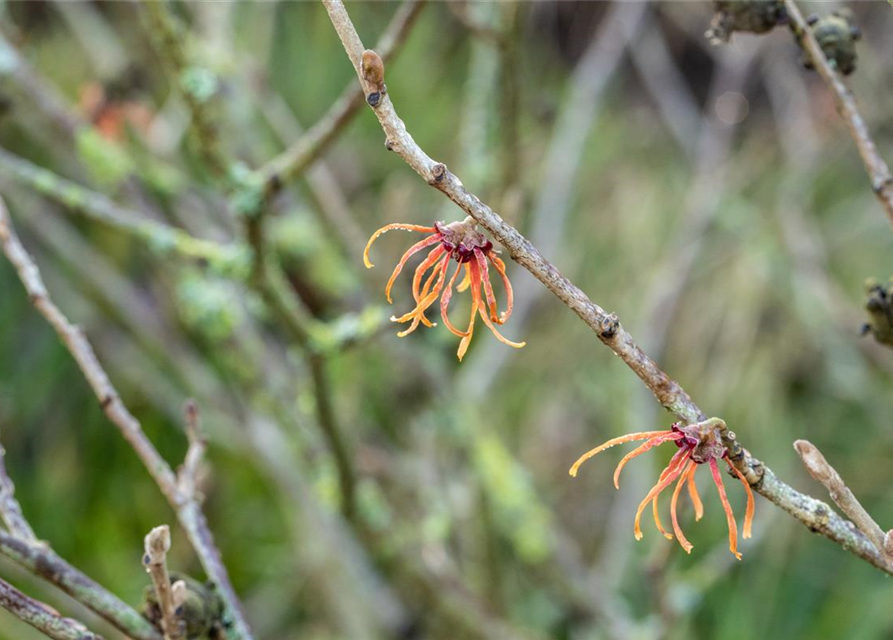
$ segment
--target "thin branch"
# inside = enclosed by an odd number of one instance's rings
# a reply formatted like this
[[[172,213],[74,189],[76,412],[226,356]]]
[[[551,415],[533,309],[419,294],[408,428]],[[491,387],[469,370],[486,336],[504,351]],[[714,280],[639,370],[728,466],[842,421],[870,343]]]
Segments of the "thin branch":
[[[14,486],[6,471],[5,464],[5,450],[0,445],[0,513],[10,532],[0,530],[0,553],[28,570],[37,576],[55,585],[76,600],[105,619],[135,640],[160,640],[160,636],[155,628],[136,611],[113,594],[61,558],[45,542],[39,541],[24,515],[20,505],[14,494]]]
[[[145,218],[140,212],[119,205],[107,197],[16,156],[0,147],[0,168],[7,177],[28,186],[72,211],[144,241],[150,248],[163,254],[177,254],[189,259],[204,262],[224,273],[235,274],[246,272],[247,253],[238,245],[224,245],[209,240],[199,239],[180,229]]]
[[[317,420],[328,447],[333,456],[339,476],[339,485],[342,497],[342,512],[349,521],[355,518],[355,498],[356,476],[351,456],[336,417],[331,398],[331,392],[326,369],[325,355],[316,348],[311,331],[294,301],[288,284],[278,265],[270,264],[264,254],[265,246],[263,225],[264,219],[256,214],[246,220],[248,240],[253,250],[253,267],[252,282],[269,308],[283,324],[292,340],[303,351],[311,375]]]
[[[840,508],[871,541],[879,551],[884,552],[884,532],[881,528],[868,513],[845,483],[839,474],[827,461],[821,452],[813,444],[806,440],[796,440],[794,444],[794,448],[810,475],[827,489],[832,499]]]
[[[76,600],[106,620],[134,640],[161,640],[161,636],[152,624],[147,621],[141,614],[103,587],[58,556],[46,543],[25,540],[0,530],[0,554],[12,560],[35,575],[51,583]]]
[[[642,350],[621,325],[616,315],[607,313],[561,273],[521,234],[472,193],[442,164],[431,159],[416,143],[397,114],[390,98],[386,93],[374,111],[387,137],[386,147],[397,154],[431,186],[439,190],[488,231],[505,247],[514,260],[526,268],[588,325],[602,341],[636,373],[665,408],[686,423],[696,422],[707,417],[679,384],[662,371]],[[744,451],[731,431],[723,432],[723,441],[730,453],[730,458],[758,492],[813,530],[821,533],[844,548],[889,573],[893,573],[880,553],[860,531],[836,514],[824,503],[802,494],[778,479],[770,469]],[[341,0],[323,0],[331,21],[354,68],[364,92],[373,93],[376,88],[366,84],[361,65],[363,46]]]
[[[210,70],[190,66],[183,48],[184,34],[177,23],[166,0],[139,3],[149,26],[148,30],[158,55],[168,72],[171,83],[184,98],[191,115],[191,123],[195,144],[200,156],[212,175],[218,178],[225,177],[229,165],[221,147],[218,127],[210,110],[209,96],[203,94],[208,87],[191,87],[192,84],[210,84],[216,82],[214,78],[200,78],[202,82],[190,83],[189,76],[203,73],[211,74]]]
[[[0,579],[0,605],[21,620],[35,628],[48,637],[57,640],[103,640],[102,636],[97,635],[90,631],[79,621],[61,616],[48,606],[26,595],[4,580]]]
[[[185,636],[185,623],[176,615],[176,610],[182,603],[177,601],[167,568],[166,561],[166,556],[171,544],[169,527],[165,524],[152,529],[145,537],[143,564],[150,575],[161,615],[160,621],[164,636],[164,640],[182,640]]]
[[[472,15],[467,0],[459,0],[445,3],[447,7],[452,14],[472,35],[500,48],[505,46],[507,38],[505,33]]]
[[[276,192],[282,185],[298,176],[322,154],[358,112],[364,101],[364,92],[350,81],[339,97],[333,104],[325,115],[286,150],[259,169],[256,173],[262,182],[264,193],[270,194]],[[424,5],[424,0],[407,0],[396,13],[377,44],[376,49],[386,64],[395,57],[402,47],[415,21]]]
[[[10,75],[39,111],[43,113],[53,125],[57,129],[70,139],[74,140],[79,129],[87,123],[69,108],[57,90],[42,79],[28,61],[23,58],[19,51],[0,33],[0,54],[4,62],[0,74],[0,78],[4,75]]]
[[[186,402],[184,410],[185,417],[186,433],[188,441],[188,447],[184,462],[178,470],[177,477],[181,492],[191,500],[202,501],[197,489],[200,469],[207,446],[200,428],[200,418],[197,404],[191,399]]]
[[[176,475],[144,433],[139,422],[126,408],[82,331],[71,323],[51,300],[36,265],[25,250],[14,231],[4,202],[0,198],[0,247],[15,269],[33,305],[54,329],[75,360],[96,395],[105,414],[133,448],[174,510],[208,576],[215,584],[234,624],[230,630],[231,640],[250,640],[252,636],[239,602],[199,504],[195,500],[183,495],[178,486]]]
[[[821,47],[802,15],[794,0],[785,0],[785,4],[792,28],[815,68],[831,90],[839,113],[846,123],[853,138],[871,181],[873,190],[884,209],[891,224],[893,224],[893,179],[888,166],[879,153],[866,124],[858,110],[853,94],[826,58]]]
[[[5,463],[6,451],[0,444],[0,515],[11,534],[20,539],[33,543],[37,538],[30,524],[24,516],[19,502],[15,497],[15,486],[7,472]]]

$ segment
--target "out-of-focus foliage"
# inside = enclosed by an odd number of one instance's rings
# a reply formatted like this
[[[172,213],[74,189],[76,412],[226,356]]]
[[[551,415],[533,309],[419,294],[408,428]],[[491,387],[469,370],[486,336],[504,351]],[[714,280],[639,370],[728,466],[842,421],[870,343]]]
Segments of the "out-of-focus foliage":
[[[387,269],[408,245],[407,235],[389,234],[376,245],[378,269],[368,272],[321,211],[323,205],[305,180],[290,186],[275,202],[269,237],[294,289],[317,323],[331,323],[318,339],[328,353],[346,336],[360,337],[330,360],[329,374],[335,409],[357,472],[358,535],[340,518],[338,473],[318,428],[307,365],[246,282],[178,261],[64,210],[0,176],[0,189],[58,304],[85,329],[133,413],[169,461],[180,461],[186,448],[180,415],[184,398],[196,397],[209,439],[206,512],[249,618],[261,638],[350,638],[332,592],[351,610],[356,593],[383,583],[426,638],[488,637],[456,622],[491,615],[545,638],[876,638],[893,635],[893,586],[881,573],[803,528],[758,497],[755,534],[739,564],[730,556],[718,499],[704,487],[706,517],[698,523],[683,509],[683,527],[696,549],[689,556],[646,525],[644,542],[632,540],[632,512],[671,453],[665,450],[631,464],[618,493],[609,482],[617,449],[587,464],[575,481],[566,469],[582,451],[621,433],[669,426],[637,379],[552,295],[540,295],[523,329],[507,325],[506,332],[529,346],[511,351],[482,331],[459,366],[453,337],[440,326],[398,341],[389,325],[379,331]],[[675,314],[658,320],[669,329],[660,364],[712,415],[722,416],[750,450],[796,487],[825,499],[800,467],[790,443],[806,437],[819,447],[882,526],[891,527],[893,356],[859,335],[864,279],[890,277],[891,233],[825,86],[798,65],[799,51],[785,28],[759,39],[762,50],[741,92],[746,110],[724,163],[728,174]],[[161,69],[133,4],[28,2],[3,4],[3,32],[74,110],[89,83],[100,83],[113,101],[139,104],[155,117],[144,132],[131,122],[113,143],[93,129],[67,141],[20,92],[0,50],[0,146],[202,237],[230,240],[240,224],[182,134],[189,116]],[[174,517],[134,454],[109,424],[68,354],[30,306],[11,268],[0,260],[0,435],[26,516],[59,554],[135,605],[148,581],[139,560],[143,534]],[[500,83],[470,84],[481,64],[500,64],[496,49],[474,39],[443,2],[426,7],[398,59],[387,67],[387,89],[418,143],[527,233],[545,156],[575,62],[610,5],[560,2],[516,6],[519,114],[515,183],[500,179],[506,144]],[[647,345],[655,328],[641,325],[656,283],[671,288],[679,275],[666,269],[695,179],[695,162],[675,143],[661,110],[627,57],[604,95],[578,171],[559,250],[547,257]],[[174,7],[197,38],[189,52],[203,65],[180,81],[216,104],[227,153],[247,166],[257,167],[284,147],[276,132],[291,113],[305,128],[321,117],[354,75],[321,5],[301,2],[220,4],[197,2]],[[462,216],[384,148],[378,122],[364,110],[324,158],[362,235],[396,219],[421,224]],[[853,86],[883,153],[893,159],[892,12],[885,2],[854,6],[863,34]],[[716,62],[702,35],[712,18],[707,3],[673,3],[649,8],[686,85],[705,115],[718,109],[707,97]],[[114,639],[115,632],[5,561],[0,574]],[[374,43],[397,6],[391,3],[356,3],[348,6],[365,42]],[[183,533],[174,527],[170,567],[203,578]],[[779,117],[780,85],[804,101],[794,120]],[[36,634],[0,611],[0,636],[29,639]],[[793,146],[815,150],[805,163],[780,143],[796,124]],[[394,312],[411,300],[407,281],[399,281]],[[734,35],[728,54],[757,42],[756,36]],[[509,12],[498,4],[480,14],[498,24]],[[729,484],[733,507],[743,514],[741,487]],[[336,570],[356,566],[359,587]],[[528,273],[517,273],[516,288],[530,290]]]

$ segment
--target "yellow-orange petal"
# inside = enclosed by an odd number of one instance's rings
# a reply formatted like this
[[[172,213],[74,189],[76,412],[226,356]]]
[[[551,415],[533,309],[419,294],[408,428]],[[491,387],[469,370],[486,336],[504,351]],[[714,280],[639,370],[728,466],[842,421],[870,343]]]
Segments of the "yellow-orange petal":
[[[374,266],[369,259],[369,253],[372,245],[379,236],[391,230],[401,230],[414,231],[426,233],[437,233],[436,228],[402,223],[393,223],[384,226],[375,231],[368,241],[363,254],[363,258],[366,268],[371,268]]]
[[[699,495],[695,480],[695,472],[698,465],[694,465],[687,479],[687,489],[695,511],[695,520],[698,521],[703,517],[703,505]]]
[[[491,252],[487,256],[493,264],[501,277],[506,294],[506,310],[499,315],[498,324],[504,324],[511,316],[513,308],[513,289],[506,273],[506,267],[503,261]]]
[[[424,277],[426,272],[433,267],[431,274],[437,273],[437,268],[433,266],[442,258],[446,251],[442,245],[433,249],[419,264],[412,277],[412,297],[416,302],[425,297],[424,294],[419,294],[419,285]],[[449,254],[447,254],[446,260],[449,260]]]
[[[671,519],[674,533],[679,543],[687,553],[691,553],[693,546],[686,538],[679,525],[677,515],[677,503],[680,491],[682,487],[694,473],[696,465],[693,461],[689,460],[686,465],[682,470],[678,481],[671,498]]]
[[[586,461],[605,450],[614,446],[632,441],[648,439],[661,434],[670,433],[666,430],[642,432],[628,434],[615,438],[611,439],[596,447],[588,451],[578,458],[570,468],[569,473],[572,477],[576,477],[580,466]]]
[[[461,339],[457,354],[459,361],[461,362],[469,346],[473,336],[475,319],[478,311],[478,302],[474,299],[472,302],[469,324],[466,333],[467,335]]]
[[[417,302],[424,296],[419,293],[419,287],[422,279],[427,271],[433,267],[442,256],[446,253],[442,246],[438,246],[430,252],[422,262],[418,266],[415,271],[412,282],[412,292],[414,300]],[[436,268],[433,268],[432,273],[437,273]]]
[[[453,325],[448,316],[448,308],[451,300],[453,287],[458,274],[462,269],[462,264],[458,264],[455,272],[441,295],[441,316],[446,327],[455,335],[461,338],[465,338],[468,334],[459,330]]]
[[[661,492],[679,476],[682,463],[688,459],[689,452],[685,452],[673,470],[669,473],[652,488],[638,507],[634,524],[634,535],[637,540],[641,540],[642,534],[640,526],[640,522],[642,513],[649,503],[655,499]]]
[[[391,293],[392,287],[407,261],[416,253],[429,246],[440,241],[440,237],[435,235],[425,239],[411,246],[403,255],[395,267],[387,283],[385,291],[387,301],[392,304]]]
[[[665,442],[682,438],[683,434],[670,431],[662,431],[659,435],[652,438],[624,456],[618,464],[615,470],[613,478],[615,488],[619,490],[619,477],[622,470],[629,461],[638,456],[646,452],[652,448]]]
[[[475,249],[474,254],[481,280],[483,285],[485,296],[489,310],[491,321],[499,322],[499,317],[497,313],[497,306],[491,283],[489,279],[489,269],[488,262],[485,256],[479,249]]]
[[[470,269],[467,263],[463,266],[465,266],[465,275],[463,279],[460,283],[456,288],[457,292],[461,293],[468,289],[471,283]]]
[[[491,321],[488,314],[485,309],[480,297],[481,277],[478,266],[475,262],[469,262],[472,275],[472,298],[478,301],[479,313],[485,324],[499,341],[514,348],[522,348],[526,346],[526,342],[514,342],[509,340],[500,334]]]
[[[414,292],[413,295],[417,302],[419,301],[419,296],[423,298],[427,297],[430,289],[435,280],[441,275],[441,271],[444,270],[449,261],[449,257],[447,256],[442,258],[443,261],[438,269],[437,265],[432,269],[430,274],[422,288],[421,293]],[[419,317],[420,322],[425,326],[430,328],[436,325],[426,318],[426,314],[422,313]]]
[[[742,473],[726,458],[726,462],[744,486],[747,496],[747,503],[744,524],[743,539],[749,539],[752,534],[752,523],[755,509],[754,498],[750,485]]]
[[[412,325],[407,329],[397,334],[400,337],[404,337],[415,330],[420,322],[424,322],[428,326],[432,326],[424,314],[427,309],[432,305],[439,295],[441,291],[445,277],[445,273],[448,265],[448,260],[444,259],[441,268],[432,275],[440,275],[433,289],[430,293],[426,293],[432,278],[431,277],[422,292],[423,298],[413,310],[399,317],[390,317],[393,322],[407,322],[412,320]]]
[[[653,511],[653,515],[656,527],[658,530],[666,539],[671,540],[673,539],[673,535],[666,531],[663,526],[660,519],[659,512],[658,500],[659,496],[655,496],[655,497],[652,501]]]
[[[727,497],[721,476],[715,459],[711,458],[709,462],[710,470],[726,515],[729,532],[730,550],[733,555],[735,555],[736,559],[741,560],[741,555],[737,550],[737,526],[732,509]]]

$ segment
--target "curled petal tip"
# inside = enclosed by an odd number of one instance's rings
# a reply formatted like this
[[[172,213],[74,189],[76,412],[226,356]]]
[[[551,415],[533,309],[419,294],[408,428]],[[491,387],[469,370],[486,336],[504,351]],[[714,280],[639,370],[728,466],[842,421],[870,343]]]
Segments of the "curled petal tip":
[[[742,554],[739,552],[735,552],[733,553],[738,561],[741,561],[742,559]]]
[[[578,469],[575,467],[573,467],[569,469],[569,472],[568,472],[571,477],[577,477],[577,473]]]
[[[374,267],[374,265],[368,258],[364,256],[364,264],[367,269],[370,269]]]
[[[693,547],[693,545],[684,546],[683,544],[683,549],[684,549],[686,553],[690,555],[692,551]]]
[[[672,534],[668,533],[663,533],[663,536],[668,540],[673,540],[674,538],[674,536]]]
[[[639,541],[643,538],[643,535],[641,531],[638,531],[634,533],[634,535],[636,540]]]

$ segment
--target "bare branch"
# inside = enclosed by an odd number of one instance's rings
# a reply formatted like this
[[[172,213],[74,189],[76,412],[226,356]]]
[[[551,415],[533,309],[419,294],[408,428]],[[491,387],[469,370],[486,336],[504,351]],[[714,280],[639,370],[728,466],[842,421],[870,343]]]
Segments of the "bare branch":
[[[588,325],[604,343],[636,373],[665,408],[686,423],[696,422],[707,417],[679,384],[673,380],[648,357],[623,328],[615,314],[610,314],[588,298],[585,293],[559,272],[527,239],[472,193],[442,164],[431,159],[416,143],[397,114],[390,97],[387,93],[373,109],[387,137],[386,147],[396,153],[431,186],[439,190],[488,231],[506,248],[513,259],[526,268]],[[814,531],[821,533],[844,548],[888,572],[892,572],[881,555],[865,536],[819,501],[800,493],[777,478],[767,467],[744,451],[731,431],[724,431],[723,441],[730,453],[730,458],[756,490]],[[375,88],[366,84],[361,65],[363,45],[341,0],[323,0],[331,21],[354,68],[364,92],[374,92]]]
[[[107,197],[16,156],[0,147],[0,168],[7,177],[33,188],[37,192],[90,219],[143,240],[150,248],[163,254],[176,254],[188,259],[206,262],[215,268],[230,274],[244,272],[247,264],[246,252],[236,245],[222,245],[212,241],[197,238],[182,230],[147,218],[137,211],[119,205]]]
[[[191,126],[197,151],[212,175],[219,178],[224,177],[229,165],[221,148],[218,128],[214,118],[210,111],[209,96],[204,94],[209,90],[213,93],[216,80],[211,74],[210,70],[190,66],[183,49],[184,36],[171,11],[167,0],[139,3],[148,24],[148,30],[156,50],[170,77],[170,82],[183,97],[191,114]],[[189,82],[193,75],[195,82]]]
[[[126,603],[58,556],[46,543],[22,539],[0,530],[0,554],[12,560],[35,575],[53,584],[67,594],[106,620],[134,640],[161,640],[161,636],[152,624]]]
[[[139,422],[124,405],[89,343],[80,329],[72,324],[51,300],[36,265],[25,250],[14,231],[4,202],[0,198],[0,247],[15,269],[34,306],[54,329],[75,360],[100,402],[103,411],[133,448],[174,510],[208,576],[215,584],[233,620],[233,625],[229,633],[232,640],[250,640],[252,636],[239,602],[199,504],[181,493],[176,476],[168,463],[164,460],[144,433]]]
[[[0,515],[9,531],[16,537],[26,541],[32,542],[38,540],[30,524],[25,517],[18,501],[15,497],[15,486],[7,472],[5,464],[6,449],[0,445]]]
[[[166,563],[166,556],[171,544],[169,527],[165,524],[151,530],[145,537],[145,552],[143,563],[152,580],[161,615],[161,624],[165,640],[180,640],[185,637],[185,626],[180,618],[176,615],[176,610],[182,602],[176,602]]]
[[[858,110],[854,96],[837,71],[831,66],[794,0],[785,0],[785,5],[791,22],[791,26],[815,68],[831,90],[839,113],[844,120],[855,142],[871,181],[873,190],[884,209],[892,225],[893,223],[893,178],[887,164],[879,154],[866,124]]]
[[[884,532],[881,528],[868,513],[845,483],[839,474],[827,461],[821,452],[813,444],[806,440],[796,440],[793,446],[810,475],[827,489],[832,499],[841,509],[871,541],[880,552],[885,553]]]
[[[193,399],[188,399],[184,408],[186,435],[189,443],[184,462],[178,470],[177,477],[181,492],[191,500],[202,502],[197,490],[200,468],[206,449],[206,442],[201,432],[199,411],[197,405]]]
[[[0,75],[10,75],[33,103],[53,124],[55,128],[66,135],[69,139],[74,139],[78,131],[85,123],[74,111],[70,110],[56,88],[46,83],[5,37],[0,33],[0,54],[3,58],[4,65]]]
[[[90,631],[79,621],[61,616],[47,605],[26,595],[4,580],[0,579],[0,605],[20,619],[54,640],[103,640],[102,637]]]

